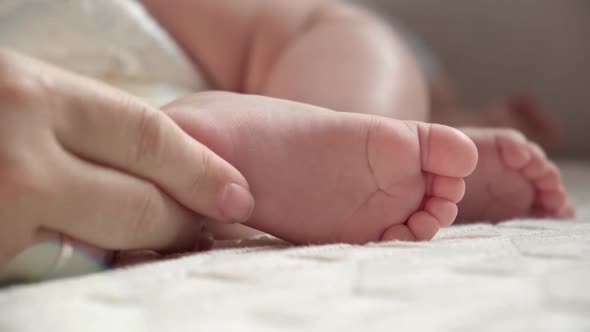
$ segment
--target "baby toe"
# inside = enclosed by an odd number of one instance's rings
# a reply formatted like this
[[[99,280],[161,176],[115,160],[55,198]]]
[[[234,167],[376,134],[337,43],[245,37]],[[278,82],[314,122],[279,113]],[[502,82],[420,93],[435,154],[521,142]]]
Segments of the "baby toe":
[[[412,241],[416,241],[416,238],[413,233],[408,226],[404,224],[394,225],[385,230],[381,237],[380,241],[408,241],[408,242]]]
[[[440,228],[440,224],[439,220],[427,212],[423,211],[419,211],[412,215],[408,221],[407,224],[409,228],[412,232],[414,236],[417,241],[427,241],[432,239],[436,234]]]
[[[519,169],[525,166],[531,160],[531,153],[528,147],[528,142],[523,134],[517,131],[508,129],[496,135],[496,138],[501,157],[505,165],[512,169]]]
[[[436,219],[438,220],[440,227],[447,227],[451,225],[455,220],[458,213],[458,209],[456,204],[450,201],[441,198],[433,197],[428,199],[425,205],[424,210]]]
[[[449,177],[441,176],[433,176],[430,187],[427,193],[429,196],[438,197],[442,199],[445,199],[454,203],[458,203],[464,197],[465,191],[465,180],[462,178]]]

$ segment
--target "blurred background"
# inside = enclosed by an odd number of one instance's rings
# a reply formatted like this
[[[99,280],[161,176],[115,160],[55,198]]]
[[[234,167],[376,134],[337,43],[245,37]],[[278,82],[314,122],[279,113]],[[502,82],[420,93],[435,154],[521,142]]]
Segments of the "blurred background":
[[[455,0],[451,1],[429,0],[356,0],[352,2],[376,8],[384,17],[393,17],[419,36],[434,52],[456,85],[461,98],[470,106],[480,106],[519,91],[530,92],[537,97],[545,108],[564,122],[566,129],[566,145],[563,153],[567,156],[590,158],[590,0]]]

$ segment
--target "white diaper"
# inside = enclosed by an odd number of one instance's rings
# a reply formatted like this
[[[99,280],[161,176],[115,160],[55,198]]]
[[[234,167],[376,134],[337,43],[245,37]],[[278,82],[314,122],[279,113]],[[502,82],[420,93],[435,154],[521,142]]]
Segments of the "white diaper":
[[[135,0],[104,1],[100,0],[19,0],[19,1],[0,1],[0,46],[14,49],[23,53],[77,73],[95,78],[130,92],[149,101],[155,105],[160,105],[187,93],[204,90],[207,86],[202,74],[190,61],[175,42]]]

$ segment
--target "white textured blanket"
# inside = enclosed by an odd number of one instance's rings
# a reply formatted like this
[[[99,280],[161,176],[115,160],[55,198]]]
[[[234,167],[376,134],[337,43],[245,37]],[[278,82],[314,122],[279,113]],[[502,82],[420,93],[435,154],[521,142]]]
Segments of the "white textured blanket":
[[[432,242],[418,243],[396,242],[363,246],[336,245],[312,247],[293,247],[272,238],[254,239],[240,243],[225,243],[212,251],[142,266],[84,277],[0,290],[0,331],[261,331],[294,330],[329,331],[590,331],[590,164],[566,163],[563,167],[569,189],[577,205],[579,216],[577,222],[517,220],[495,226],[483,224],[456,226],[443,230]]]

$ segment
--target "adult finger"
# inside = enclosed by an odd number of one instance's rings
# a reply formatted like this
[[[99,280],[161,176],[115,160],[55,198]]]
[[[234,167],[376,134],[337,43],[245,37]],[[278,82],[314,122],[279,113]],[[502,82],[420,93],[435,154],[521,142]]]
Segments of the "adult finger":
[[[204,217],[200,216],[176,202],[150,182],[112,169],[91,164],[74,156],[66,155],[64,164],[53,168],[53,182],[61,184],[46,202],[43,213],[39,218],[43,228],[66,234],[72,237],[105,249],[123,250],[127,249],[184,250],[191,250],[200,236]]]
[[[186,134],[169,118],[161,112],[136,98],[97,82],[64,72],[54,75],[64,78],[57,84],[53,84],[52,88],[60,95],[66,96],[62,103],[61,112],[55,112],[57,138],[66,149],[85,159],[145,178],[154,183],[184,205],[197,212],[223,222],[245,222],[252,212],[254,203],[246,180],[236,169],[205,146],[196,141]],[[51,68],[50,71],[60,72],[60,69]]]

